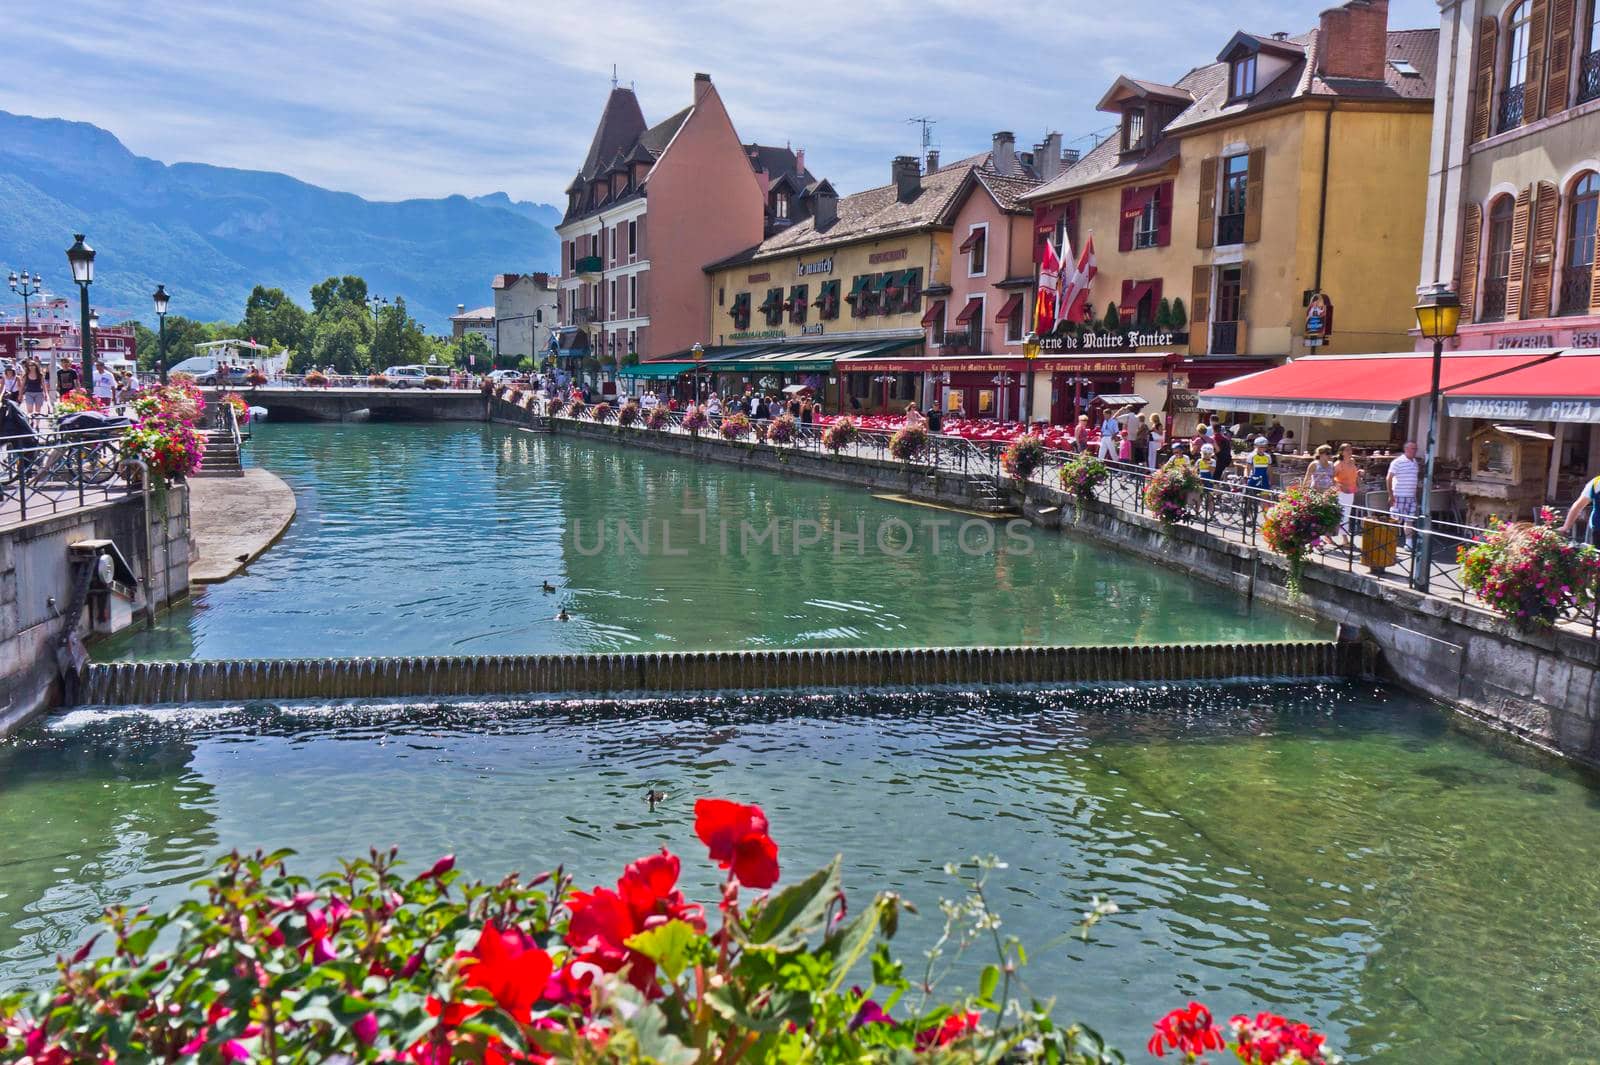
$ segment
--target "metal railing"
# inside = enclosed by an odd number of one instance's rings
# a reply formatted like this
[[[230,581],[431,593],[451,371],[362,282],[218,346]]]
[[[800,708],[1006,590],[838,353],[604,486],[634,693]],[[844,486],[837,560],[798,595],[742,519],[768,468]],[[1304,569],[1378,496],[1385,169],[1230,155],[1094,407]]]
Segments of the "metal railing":
[[[1519,127],[1523,121],[1525,109],[1525,94],[1523,85],[1509,86],[1502,91],[1499,98],[1497,131],[1502,132]]]
[[[1238,355],[1239,325],[1237,321],[1225,322],[1219,321],[1213,323],[1211,329],[1211,341],[1209,353],[1213,355]]]
[[[1235,245],[1244,243],[1245,217],[1243,213],[1219,215],[1217,221],[1217,234],[1215,243],[1219,246]]]
[[[1593,51],[1582,56],[1580,60],[1578,95],[1578,102],[1583,103],[1600,97],[1600,51]]]
[[[1558,314],[1564,315],[1588,314],[1590,309],[1594,266],[1590,264],[1568,264],[1563,272],[1558,301]]]
[[[19,447],[0,439],[0,525],[29,520],[120,498],[132,492],[125,475],[126,463],[119,444],[120,431],[95,430],[52,434],[41,443]]]
[[[958,331],[947,331],[942,340],[937,346],[942,354],[953,355],[964,355],[987,354],[990,349],[992,331],[987,329],[962,329]]]
[[[1478,320],[1484,322],[1497,322],[1505,319],[1507,306],[1508,280],[1504,277],[1490,277],[1485,280]]]

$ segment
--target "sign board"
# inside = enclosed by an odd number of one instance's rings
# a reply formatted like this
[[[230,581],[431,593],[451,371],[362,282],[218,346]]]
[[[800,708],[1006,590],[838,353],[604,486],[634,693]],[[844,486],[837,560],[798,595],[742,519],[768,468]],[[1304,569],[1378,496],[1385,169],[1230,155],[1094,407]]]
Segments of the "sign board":
[[[1319,342],[1324,341],[1333,335],[1334,306],[1331,300],[1325,293],[1315,292],[1307,303],[1304,336],[1308,342]]]
[[[1543,397],[1458,398],[1446,396],[1446,413],[1451,417],[1503,420],[1600,424],[1600,404],[1592,400],[1567,400]]]
[[[1184,414],[1195,413],[1199,410],[1198,399],[1198,392],[1190,389],[1173,388],[1168,391],[1169,412],[1173,414]]]
[[[1086,351],[1130,351],[1145,347],[1173,348],[1182,345],[1177,334],[1170,332],[1140,332],[1135,329],[1108,333],[1092,333],[1082,335],[1046,336],[1039,339],[1042,353],[1052,353]]]
[[[908,259],[908,249],[902,248],[896,250],[872,253],[868,260],[871,265]]]
[[[801,336],[820,336],[824,334],[825,328],[824,323],[818,322],[802,326],[800,333]]]
[[[799,276],[831,274],[833,270],[833,261],[832,256],[808,263],[801,262],[798,266],[797,272]]]
[[[747,276],[747,283],[754,284],[770,281],[771,276],[770,272],[761,272],[759,273],[752,273]]]
[[[782,339],[785,335],[784,331],[780,329],[771,329],[767,330],[734,332],[728,336],[729,341],[734,342],[753,340]]]

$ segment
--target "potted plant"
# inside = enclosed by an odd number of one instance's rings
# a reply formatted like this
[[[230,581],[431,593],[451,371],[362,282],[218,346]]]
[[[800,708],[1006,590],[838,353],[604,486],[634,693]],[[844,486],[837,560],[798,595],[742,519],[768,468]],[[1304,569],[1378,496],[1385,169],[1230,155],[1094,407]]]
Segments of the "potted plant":
[[[1034,473],[1043,463],[1046,456],[1046,451],[1043,441],[1035,434],[1025,434],[1018,437],[1007,446],[1002,456],[1002,464],[1007,473],[1021,485],[1025,485]]]
[[[1263,538],[1269,547],[1286,557],[1290,565],[1288,589],[1291,596],[1298,596],[1305,557],[1317,544],[1337,531],[1343,515],[1334,490],[1318,491],[1302,485],[1293,485],[1265,513],[1262,528]]]
[[[426,376],[423,382],[424,389],[442,389],[447,387],[449,383],[447,378],[436,376]]]
[[[327,387],[328,383],[327,376],[319,370],[312,369],[305,374],[303,379],[304,383],[307,387]]]
[[[268,380],[266,374],[258,367],[252,366],[248,372],[246,378],[247,384],[253,388],[266,385]]]
[[[1109,479],[1109,470],[1105,463],[1090,452],[1077,452],[1068,457],[1060,471],[1060,481],[1063,489],[1072,495],[1078,503],[1094,498],[1095,491]]]
[[[1552,627],[1564,611],[1585,609],[1595,601],[1600,575],[1600,550],[1572,542],[1559,531],[1554,512],[1541,507],[1537,522],[1505,524],[1493,519],[1487,534],[1478,542],[1458,549],[1463,584],[1487,605],[1518,628]]]
[[[1151,475],[1145,487],[1143,498],[1146,507],[1169,532],[1189,514],[1202,489],[1200,477],[1187,462],[1169,462]]]
[[[859,429],[850,417],[843,416],[830,424],[822,433],[822,444],[836,455],[842,450],[855,442],[859,436]]]
[[[738,441],[749,435],[751,431],[751,423],[748,417],[740,411],[723,417],[720,427],[721,435],[726,439],[732,441]]]
[[[602,401],[591,406],[588,411],[589,418],[596,423],[604,423],[609,417],[612,411],[610,404]]]
[[[701,407],[695,406],[683,417],[683,425],[692,437],[698,437],[699,432],[709,425],[709,418]]]
[[[383,388],[387,388],[390,382],[388,377],[379,371],[368,375],[367,382],[370,387]]]
[[[635,400],[629,399],[619,408],[617,416],[618,425],[624,427],[631,426],[638,420],[640,413],[640,404]]]
[[[889,451],[895,458],[908,463],[913,461],[927,449],[928,435],[925,428],[918,425],[906,425],[895,432],[889,441]]]
[[[644,419],[645,426],[652,430],[660,430],[667,425],[669,418],[669,411],[665,405],[657,405],[649,410]]]
[[[787,445],[793,442],[797,434],[797,423],[794,417],[788,414],[783,414],[771,421],[767,427],[766,440],[773,445]]]

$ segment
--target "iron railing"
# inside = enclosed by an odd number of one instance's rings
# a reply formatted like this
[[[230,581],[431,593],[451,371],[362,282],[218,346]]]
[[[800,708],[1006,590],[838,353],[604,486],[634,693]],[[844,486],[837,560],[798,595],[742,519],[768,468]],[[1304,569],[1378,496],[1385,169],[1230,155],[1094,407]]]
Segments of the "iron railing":
[[[989,352],[992,332],[986,329],[960,329],[959,331],[947,330],[942,341],[937,346],[942,354],[953,355],[968,355],[985,354]]]
[[[1506,277],[1490,277],[1485,280],[1478,320],[1484,322],[1494,322],[1503,321],[1506,317],[1508,283]]]
[[[1502,132],[1519,127],[1523,121],[1525,109],[1525,94],[1523,85],[1508,87],[1501,92],[1499,100],[1497,130]]]
[[[1214,322],[1212,326],[1211,344],[1208,352],[1213,355],[1238,355],[1239,322]]]
[[[1593,51],[1582,56],[1580,60],[1578,102],[1581,103],[1600,98],[1600,51]]]
[[[1563,315],[1589,314],[1590,309],[1593,278],[1593,263],[1589,264],[1569,264],[1564,271],[1559,293],[1558,314]]]
[[[40,443],[13,447],[18,439],[0,440],[0,526],[118,499],[133,492],[125,475],[126,463],[120,446],[121,428],[113,430],[99,429],[45,434]]]
[[[1242,212],[1236,214],[1225,214],[1218,216],[1216,244],[1220,246],[1244,244],[1245,216]]]

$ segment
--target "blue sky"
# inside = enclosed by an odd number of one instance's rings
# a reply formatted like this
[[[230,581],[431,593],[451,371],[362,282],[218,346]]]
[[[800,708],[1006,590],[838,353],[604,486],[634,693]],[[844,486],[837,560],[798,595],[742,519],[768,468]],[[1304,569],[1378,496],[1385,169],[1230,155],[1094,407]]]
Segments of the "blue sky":
[[[1234,30],[1303,32],[1331,0],[1242,0],[1228,4],[1182,0],[994,4],[953,0],[813,0],[801,6],[600,0],[555,4],[545,0],[233,0],[79,1],[57,12],[35,6],[8,19],[9,60],[0,66],[0,109],[87,121],[108,128],[139,155],[285,172],[321,185],[382,199],[507,191],[517,198],[557,202],[582,157],[616,65],[619,79],[638,91],[649,122],[687,105],[693,72],[711,72],[744,139],[805,147],[810,168],[845,191],[887,182],[891,156],[918,150],[919,134],[907,117],[932,116],[935,142],[949,159],[980,150],[997,129],[1013,129],[1024,147],[1056,128],[1071,142],[1107,124],[1093,105],[1119,72],[1167,82],[1213,57]],[[1434,0],[1392,0],[1390,28],[1437,26]]]

